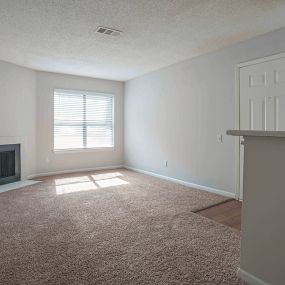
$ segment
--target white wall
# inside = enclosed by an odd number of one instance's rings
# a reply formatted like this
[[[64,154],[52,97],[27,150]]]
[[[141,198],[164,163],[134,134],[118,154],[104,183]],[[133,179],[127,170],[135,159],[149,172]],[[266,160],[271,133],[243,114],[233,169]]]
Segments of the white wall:
[[[9,137],[20,137],[21,142],[25,142],[25,155],[24,168],[22,169],[24,177],[35,172],[35,157],[36,153],[35,149],[36,129],[36,75],[34,71],[1,61],[0,62],[0,140],[9,140],[9,143],[14,143],[12,138],[6,138]]]
[[[37,173],[43,173],[79,169],[93,168],[123,164],[123,103],[124,83],[115,81],[105,80],[83,77],[43,72],[38,72],[37,75],[37,159]],[[55,88],[86,90],[110,93],[115,94],[115,151],[101,151],[83,152],[59,154],[53,152],[53,97]]]
[[[235,159],[234,138],[225,135],[226,129],[235,129],[235,64],[285,51],[285,28],[219,51],[189,60],[126,82],[125,90],[125,163],[129,166],[149,171],[194,183],[234,193],[235,189]],[[222,144],[218,143],[216,139],[217,134],[224,134],[224,140]],[[168,160],[168,168],[164,167],[164,159]]]

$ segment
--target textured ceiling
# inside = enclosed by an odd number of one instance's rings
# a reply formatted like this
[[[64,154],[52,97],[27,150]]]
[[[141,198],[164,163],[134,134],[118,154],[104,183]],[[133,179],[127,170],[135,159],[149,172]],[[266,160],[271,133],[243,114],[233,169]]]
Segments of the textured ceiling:
[[[126,80],[177,62],[221,48],[285,26],[285,0],[280,0],[0,0],[0,59],[35,69],[48,71],[119,80]],[[112,37],[95,33],[97,26],[105,26],[124,31],[122,37]]]

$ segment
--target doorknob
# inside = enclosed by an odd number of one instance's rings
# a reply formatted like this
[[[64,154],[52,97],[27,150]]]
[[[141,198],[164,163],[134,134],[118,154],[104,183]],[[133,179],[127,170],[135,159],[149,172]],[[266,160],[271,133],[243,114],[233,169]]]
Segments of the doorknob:
[[[244,145],[244,139],[241,139],[240,142],[241,145]]]

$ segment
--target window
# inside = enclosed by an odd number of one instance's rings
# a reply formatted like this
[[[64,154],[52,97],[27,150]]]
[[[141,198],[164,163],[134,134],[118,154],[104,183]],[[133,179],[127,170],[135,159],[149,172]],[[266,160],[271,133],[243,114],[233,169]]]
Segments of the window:
[[[83,149],[96,148],[106,148],[114,146],[114,133],[113,110],[114,95],[80,91],[62,90],[55,90],[54,95],[54,150],[61,150]]]

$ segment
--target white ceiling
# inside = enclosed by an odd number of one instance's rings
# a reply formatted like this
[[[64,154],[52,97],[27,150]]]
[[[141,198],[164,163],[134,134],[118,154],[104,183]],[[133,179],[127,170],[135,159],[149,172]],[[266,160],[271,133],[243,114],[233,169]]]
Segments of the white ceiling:
[[[280,0],[0,0],[0,59],[24,66],[40,70],[111,79],[124,81],[162,67],[218,49],[285,26],[285,0]],[[97,26],[105,26],[121,30],[125,33],[120,37],[112,37],[95,33]]]

